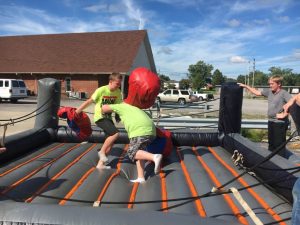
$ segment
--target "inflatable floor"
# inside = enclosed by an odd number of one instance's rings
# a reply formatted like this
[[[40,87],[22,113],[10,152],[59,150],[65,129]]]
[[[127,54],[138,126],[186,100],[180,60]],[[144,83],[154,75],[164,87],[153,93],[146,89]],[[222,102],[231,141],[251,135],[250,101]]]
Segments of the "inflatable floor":
[[[94,130],[88,142],[79,142],[73,132],[66,127],[59,127],[54,115],[59,108],[58,97],[53,96],[59,83],[52,79],[43,79],[38,90],[47,89],[48,96],[39,95],[35,128],[6,138],[6,152],[0,155],[0,218],[1,224],[143,224],[244,224],[290,224],[292,201],[291,189],[299,174],[298,164],[278,155],[268,158],[270,152],[260,149],[257,145],[231,130],[233,126],[227,129],[225,123],[221,124],[218,130],[209,130],[201,131],[189,129],[172,132],[173,147],[170,154],[163,159],[161,171],[158,175],[153,175],[153,163],[146,163],[146,182],[141,184],[128,181],[137,177],[135,165],[126,156],[128,141],[126,133],[122,131],[119,139],[108,156],[109,164],[113,169],[100,170],[95,167],[99,159],[97,151],[101,147],[104,137],[100,130]],[[45,104],[41,99],[49,99],[50,95],[52,100]],[[46,115],[37,113],[46,110]]]

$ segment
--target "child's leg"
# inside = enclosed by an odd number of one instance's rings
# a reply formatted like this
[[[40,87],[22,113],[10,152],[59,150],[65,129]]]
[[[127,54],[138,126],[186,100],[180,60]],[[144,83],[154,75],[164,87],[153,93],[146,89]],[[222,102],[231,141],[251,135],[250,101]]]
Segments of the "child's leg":
[[[106,169],[111,167],[105,166],[105,164],[108,160],[106,156],[106,155],[111,149],[114,143],[117,139],[119,135],[118,130],[113,123],[112,120],[105,118],[103,118],[96,122],[96,125],[101,128],[108,137],[105,140],[98,154],[99,156],[99,161],[97,165],[97,168],[104,168]]]
[[[102,146],[100,151],[99,152],[99,156],[102,161],[105,162],[108,160],[106,156],[106,155],[111,149],[114,143],[117,139],[119,135],[119,133],[115,133],[115,134],[110,136],[106,138]]]
[[[153,154],[143,150],[138,150],[135,155],[135,159],[138,160],[146,160],[154,162],[155,166],[154,171],[155,174],[158,174],[160,170],[161,160],[162,162],[162,154]]]
[[[103,144],[101,149],[98,154],[99,155],[99,159],[98,163],[96,167],[99,169],[109,169],[112,167],[108,166],[105,166],[105,164],[108,160],[107,156],[106,158],[106,153],[110,151],[115,141],[118,137],[119,134],[117,133],[111,136],[107,137]]]
[[[137,182],[141,183],[145,182],[144,173],[144,164],[145,164],[144,160],[137,160],[136,163],[137,168],[138,178],[134,180],[129,180],[132,182]]]

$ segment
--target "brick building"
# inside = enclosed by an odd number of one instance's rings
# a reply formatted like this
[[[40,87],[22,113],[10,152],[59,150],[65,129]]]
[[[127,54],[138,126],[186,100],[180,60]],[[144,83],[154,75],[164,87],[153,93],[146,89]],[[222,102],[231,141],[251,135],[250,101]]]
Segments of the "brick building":
[[[146,30],[135,30],[133,31],[99,32],[83,33],[55,34],[37,35],[15,36],[4,36],[0,37],[0,78],[23,79],[31,93],[37,93],[37,80],[47,77],[55,78],[61,81],[62,93],[71,92],[81,92],[86,94],[86,96],[90,96],[97,87],[107,84],[109,75],[113,72],[119,72],[124,75],[123,87],[123,91],[126,97],[128,76],[132,70],[138,67],[145,67],[156,73],[156,69],[150,44]]]

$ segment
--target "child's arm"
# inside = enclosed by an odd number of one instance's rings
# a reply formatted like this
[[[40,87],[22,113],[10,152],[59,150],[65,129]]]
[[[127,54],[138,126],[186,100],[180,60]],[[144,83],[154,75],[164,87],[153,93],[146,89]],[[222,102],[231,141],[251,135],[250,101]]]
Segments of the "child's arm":
[[[93,103],[93,99],[91,98],[90,98],[84,102],[77,108],[75,112],[77,113],[75,114],[79,114],[87,107],[92,103]]]
[[[109,113],[113,112],[113,111],[109,105],[103,105],[102,108],[102,113]]]

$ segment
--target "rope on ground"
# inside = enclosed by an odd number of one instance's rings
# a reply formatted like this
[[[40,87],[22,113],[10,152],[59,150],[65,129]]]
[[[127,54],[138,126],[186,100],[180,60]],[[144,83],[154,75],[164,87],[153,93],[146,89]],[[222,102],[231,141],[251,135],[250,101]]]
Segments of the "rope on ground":
[[[229,188],[229,190],[219,189],[215,187],[213,187],[211,192],[213,193],[224,194],[232,193],[233,195],[239,203],[244,209],[256,225],[263,225],[263,223],[261,221],[256,215],[248,204],[243,198],[241,194],[239,193],[238,189],[237,189],[233,187]]]

